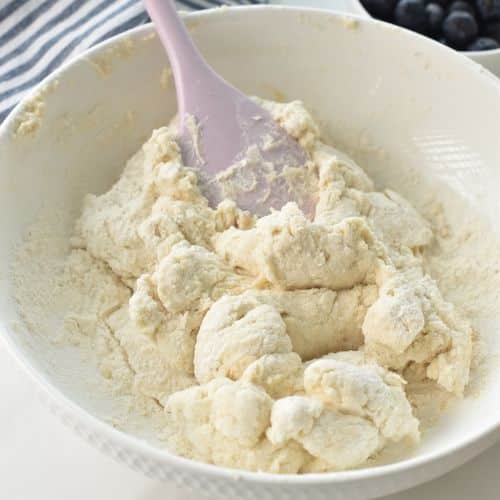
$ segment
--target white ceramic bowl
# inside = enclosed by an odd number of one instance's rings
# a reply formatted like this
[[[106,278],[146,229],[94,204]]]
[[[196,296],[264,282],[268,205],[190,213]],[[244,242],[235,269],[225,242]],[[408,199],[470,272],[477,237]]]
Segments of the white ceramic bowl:
[[[371,16],[361,3],[360,0],[306,0],[304,3],[304,0],[277,0],[278,3],[295,4],[301,5],[305,3],[310,6],[344,12],[358,16],[371,18]],[[500,49],[485,51],[471,51],[463,52],[466,56],[479,63],[496,75],[500,77]]]
[[[172,481],[220,498],[363,500],[395,492],[442,475],[482,451],[500,436],[500,369],[493,370],[478,398],[458,403],[425,438],[413,455],[398,463],[367,469],[318,475],[282,476],[234,471],[180,458],[158,448],[138,436],[120,432],[103,421],[112,403],[95,388],[90,392],[86,383],[97,375],[78,358],[76,349],[58,347],[20,327],[10,270],[17,243],[42,207],[67,207],[68,214],[76,213],[85,192],[104,192],[118,176],[125,161],[156,126],[166,123],[176,110],[173,85],[160,86],[160,75],[167,59],[148,25],[111,40],[60,69],[45,82],[45,112],[39,129],[29,136],[14,136],[27,102],[23,102],[0,128],[0,328],[11,351],[31,374],[51,408],[67,425],[104,452],[154,478]],[[355,20],[319,10],[272,7],[234,8],[191,14],[187,20],[196,41],[215,68],[245,92],[270,98],[303,99],[338,146],[355,153],[357,158],[381,186],[389,183],[418,204],[411,184],[402,180],[423,173],[434,186],[452,187],[475,210],[481,211],[497,231],[500,185],[498,133],[500,129],[500,83],[471,60],[423,37],[368,19]],[[498,350],[494,336],[489,341],[489,351]]]

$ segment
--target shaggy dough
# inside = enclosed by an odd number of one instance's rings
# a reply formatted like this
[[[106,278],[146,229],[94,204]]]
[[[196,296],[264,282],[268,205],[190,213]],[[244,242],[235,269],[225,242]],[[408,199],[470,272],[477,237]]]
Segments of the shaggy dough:
[[[260,101],[305,150],[311,159],[300,175],[311,196],[318,200],[314,220],[309,220],[293,202],[258,220],[227,199],[212,209],[200,190],[196,171],[183,167],[173,125],[158,129],[129,163],[117,183],[103,196],[88,195],[75,230],[70,266],[106,276],[106,290],[96,290],[103,301],[94,324],[99,323],[119,344],[133,374],[133,391],[156,401],[165,408],[167,441],[175,453],[220,465],[251,470],[291,473],[339,470],[361,466],[391,443],[401,447],[417,445],[420,438],[419,423],[405,393],[405,373],[419,373],[453,395],[461,396],[469,378],[473,332],[467,321],[443,298],[435,282],[424,272],[420,251],[434,239],[430,226],[407,201],[393,191],[378,192],[363,170],[342,153],[322,142],[318,127],[300,102],[284,104]]]

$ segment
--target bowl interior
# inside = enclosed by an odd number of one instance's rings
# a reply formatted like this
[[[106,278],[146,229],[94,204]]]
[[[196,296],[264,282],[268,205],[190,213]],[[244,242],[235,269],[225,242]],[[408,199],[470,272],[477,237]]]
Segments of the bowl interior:
[[[453,224],[459,225],[470,212],[482,213],[491,231],[499,232],[500,184],[498,133],[500,126],[500,85],[476,64],[424,38],[374,21],[355,20],[325,12],[272,8],[222,10],[191,15],[188,21],[192,34],[211,64],[225,77],[247,93],[278,100],[301,99],[320,122],[325,133],[336,146],[352,154],[380,186],[395,188],[422,209],[438,193]],[[62,236],[68,234],[84,194],[104,192],[118,176],[126,159],[137,149],[155,127],[167,123],[176,110],[173,82],[168,77],[166,58],[150,27],[144,27],[103,45],[59,71],[44,87],[45,111],[38,130],[26,135],[15,134],[26,107],[21,104],[2,128],[0,134],[0,284],[0,322],[5,335],[39,375],[87,411],[105,420],[115,405],[99,388],[95,368],[79,355],[78,348],[54,343],[41,334],[26,332],[16,303],[11,268],[17,248],[26,230],[39,214],[63,208],[65,215],[49,233]],[[415,454],[422,457],[449,449],[500,423],[500,402],[495,388],[500,387],[500,368],[492,363],[480,394],[456,404],[425,437]],[[474,320],[483,333],[491,355],[500,351],[499,318],[486,313]],[[130,432],[147,437],[145,426],[135,426]],[[59,317],[50,318],[56,329]],[[428,196],[415,195],[424,191],[424,185]]]

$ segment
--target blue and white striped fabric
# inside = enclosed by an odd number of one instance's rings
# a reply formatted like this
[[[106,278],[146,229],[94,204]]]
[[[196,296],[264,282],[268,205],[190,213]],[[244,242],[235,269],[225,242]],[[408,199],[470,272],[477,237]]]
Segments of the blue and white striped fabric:
[[[0,0],[0,124],[14,106],[30,89],[67,59],[112,36],[138,25],[149,22],[149,18],[140,0]],[[259,0],[177,0],[178,7],[187,10],[208,8],[223,4],[244,4],[259,3]]]

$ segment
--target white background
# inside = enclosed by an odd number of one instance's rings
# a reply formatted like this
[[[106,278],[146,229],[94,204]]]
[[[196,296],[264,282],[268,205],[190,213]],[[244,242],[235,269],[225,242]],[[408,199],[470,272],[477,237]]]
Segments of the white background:
[[[4,345],[0,341],[0,500],[202,500],[197,496],[180,490],[170,485],[151,480],[102,455],[63,426],[39,402],[32,382],[6,351]],[[475,460],[440,479],[406,492],[388,497],[384,500],[500,500],[500,443]]]

